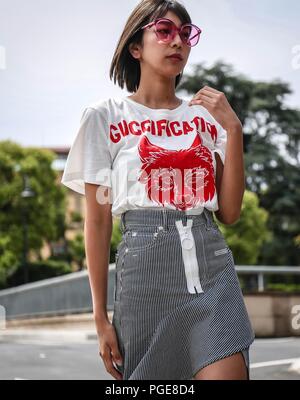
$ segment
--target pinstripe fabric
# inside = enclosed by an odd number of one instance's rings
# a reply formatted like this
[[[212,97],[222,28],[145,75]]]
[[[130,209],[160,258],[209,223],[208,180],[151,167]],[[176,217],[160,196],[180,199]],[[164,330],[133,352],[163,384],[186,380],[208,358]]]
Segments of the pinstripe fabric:
[[[123,357],[123,366],[119,368],[123,375],[124,380],[176,379],[181,380],[191,379],[202,368],[218,360],[242,350],[249,374],[249,348],[255,337],[247,312],[234,264],[233,255],[222,233],[215,223],[211,212],[205,208],[201,215],[188,215],[181,211],[168,209],[143,209],[127,210],[121,217],[122,240],[117,249],[113,318],[112,322],[115,328],[121,353]],[[192,219],[192,232],[196,249],[199,277],[203,291],[192,293],[188,291],[182,247],[176,222],[181,220],[184,226],[188,219]]]

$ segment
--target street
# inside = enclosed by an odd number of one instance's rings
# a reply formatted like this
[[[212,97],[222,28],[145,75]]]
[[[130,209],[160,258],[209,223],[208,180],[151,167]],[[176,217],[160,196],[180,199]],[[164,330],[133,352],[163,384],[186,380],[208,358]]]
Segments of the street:
[[[30,340],[21,342],[20,340],[0,343],[0,380],[7,380],[85,380],[100,380],[109,379],[114,380],[114,378],[106,372],[102,360],[98,355],[98,342],[93,340],[80,341],[76,343],[58,342]],[[277,339],[256,339],[250,350],[250,357],[251,365],[250,376],[252,380],[259,380],[263,379],[272,380],[289,379],[300,380],[300,338],[279,338]]]

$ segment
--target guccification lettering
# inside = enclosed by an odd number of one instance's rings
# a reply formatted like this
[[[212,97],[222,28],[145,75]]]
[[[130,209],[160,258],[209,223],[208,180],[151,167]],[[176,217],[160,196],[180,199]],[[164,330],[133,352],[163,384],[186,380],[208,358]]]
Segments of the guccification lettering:
[[[217,130],[215,125],[208,122],[202,117],[196,117],[191,121],[170,121],[166,119],[162,119],[156,121],[148,119],[143,121],[135,121],[135,120],[128,122],[125,119],[116,124],[110,124],[109,130],[110,134],[110,139],[113,143],[117,143],[125,137],[129,135],[140,136],[147,132],[154,136],[162,137],[163,136],[168,136],[166,137],[189,135],[188,134],[196,129],[201,132],[208,132],[211,136],[214,142],[216,142],[217,136]]]

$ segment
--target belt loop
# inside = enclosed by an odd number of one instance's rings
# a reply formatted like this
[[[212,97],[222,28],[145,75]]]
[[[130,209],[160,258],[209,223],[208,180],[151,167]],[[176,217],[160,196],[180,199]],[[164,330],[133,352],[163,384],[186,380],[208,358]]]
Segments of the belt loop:
[[[204,207],[204,210],[203,210],[206,220],[206,228],[209,229],[211,229],[209,228],[213,225],[212,224],[211,218],[210,211]]]
[[[124,211],[121,215],[120,222],[120,227],[122,232],[124,232],[125,228],[125,223],[124,219],[125,213]]]
[[[163,211],[163,230],[166,231],[168,230],[168,220],[167,215],[167,211],[165,208],[161,211]]]

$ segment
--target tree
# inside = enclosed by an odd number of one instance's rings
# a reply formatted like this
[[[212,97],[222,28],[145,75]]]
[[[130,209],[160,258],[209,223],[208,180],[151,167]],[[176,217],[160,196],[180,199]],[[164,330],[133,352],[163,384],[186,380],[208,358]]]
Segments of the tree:
[[[225,225],[218,223],[218,224],[225,237],[228,244],[232,250],[236,264],[245,265],[253,265],[257,263],[263,244],[272,241],[273,237],[272,232],[269,231],[267,227],[268,215],[267,211],[260,207],[257,195],[249,191],[245,191],[241,213],[241,218],[234,225]]]
[[[298,217],[298,211],[300,204],[299,166],[300,162],[299,152],[300,146],[300,110],[288,108],[285,104],[285,97],[292,93],[288,84],[277,79],[270,82],[255,81],[235,72],[232,66],[219,61],[210,68],[206,68],[204,63],[195,65],[193,74],[184,75],[178,89],[195,95],[205,84],[225,93],[226,97],[237,114],[243,125],[246,178],[246,189],[254,193],[258,196],[260,206],[266,209],[269,215],[267,228],[273,232],[273,240],[263,244],[258,260],[258,264],[285,265],[300,265],[300,255],[296,243],[296,239],[300,231],[300,221]],[[260,220],[256,220],[258,225]]]
[[[45,242],[57,241],[63,235],[65,228],[65,203],[64,193],[60,185],[57,185],[57,173],[51,166],[56,156],[53,152],[44,149],[32,148],[24,148],[10,140],[0,142],[0,249],[0,272],[3,284],[7,276],[17,268],[22,268],[22,255],[24,243],[23,232],[23,215],[25,206],[27,210],[28,232],[28,250],[38,255]],[[25,173],[28,178],[28,182],[35,195],[31,198],[25,199],[21,196],[23,189],[23,177]]]
[[[79,270],[84,270],[85,251],[84,241],[84,237],[82,233],[77,233],[74,239],[68,241],[68,247],[72,260],[76,262]]]

